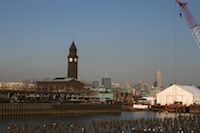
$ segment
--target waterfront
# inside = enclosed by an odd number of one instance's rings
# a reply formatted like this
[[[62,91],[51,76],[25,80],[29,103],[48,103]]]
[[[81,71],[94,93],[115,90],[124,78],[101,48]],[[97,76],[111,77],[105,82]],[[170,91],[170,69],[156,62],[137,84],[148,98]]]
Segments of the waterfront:
[[[195,114],[181,113],[183,114],[169,113],[163,113],[148,111],[143,111],[129,112],[123,111],[120,113],[106,115],[108,114],[88,115],[84,115],[62,116],[37,115],[29,116],[17,116],[7,117],[1,118],[0,125],[0,131],[3,132],[9,128],[10,130],[14,127],[20,127],[20,131],[25,130],[31,130],[27,128],[35,128],[34,130],[37,132],[43,132],[41,131],[49,132],[54,130],[54,132],[60,132],[65,130],[65,132],[76,132],[85,130],[85,132],[96,132],[96,130],[100,132],[106,131],[117,132],[123,132],[121,131],[130,132],[135,126],[134,130],[138,130],[137,123],[139,123],[141,130],[149,130],[148,124],[154,124],[155,131],[162,129],[165,133],[164,123],[172,124],[173,123],[175,127],[174,128],[182,128],[188,123],[185,123],[188,120],[194,124],[192,125],[188,131],[198,129],[200,128],[195,126],[199,124],[199,115]],[[176,125],[176,120],[179,120],[183,122]],[[113,128],[118,124],[118,128]],[[134,126],[129,124],[134,122]],[[113,123],[112,127],[109,123]],[[96,125],[99,129],[95,129]],[[172,130],[172,125],[169,129]],[[187,124],[189,125],[192,123]]]

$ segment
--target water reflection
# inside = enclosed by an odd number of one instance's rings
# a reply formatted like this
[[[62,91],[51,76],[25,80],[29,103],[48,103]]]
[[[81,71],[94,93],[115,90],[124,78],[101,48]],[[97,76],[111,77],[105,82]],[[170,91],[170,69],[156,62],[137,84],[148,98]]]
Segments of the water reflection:
[[[168,113],[162,112],[158,113],[160,112],[146,111],[137,111],[135,112],[122,112],[121,114],[121,118],[129,119],[132,118],[138,119],[142,118],[146,119],[147,118],[158,118],[162,119],[167,118],[173,118],[177,117],[181,115],[182,116],[189,116],[194,114],[186,113],[171,113],[170,112]]]

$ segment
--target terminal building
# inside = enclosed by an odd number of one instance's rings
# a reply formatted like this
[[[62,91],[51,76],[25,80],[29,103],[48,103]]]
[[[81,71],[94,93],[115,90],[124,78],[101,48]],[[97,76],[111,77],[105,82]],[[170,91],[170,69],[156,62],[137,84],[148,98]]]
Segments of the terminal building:
[[[74,41],[73,41],[69,49],[68,61],[67,77],[59,77],[52,79],[46,79],[42,81],[38,81],[37,84],[37,89],[43,91],[61,91],[69,89],[83,89],[84,87],[84,83],[81,82],[77,79],[78,75],[78,60],[77,49],[75,45]]]

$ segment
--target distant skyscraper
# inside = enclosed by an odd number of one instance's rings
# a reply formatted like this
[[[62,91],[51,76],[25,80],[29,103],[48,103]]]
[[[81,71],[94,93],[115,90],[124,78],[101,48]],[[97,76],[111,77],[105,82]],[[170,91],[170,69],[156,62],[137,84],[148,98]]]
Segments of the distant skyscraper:
[[[108,89],[112,87],[111,84],[111,78],[110,78],[104,77],[106,78],[102,78],[102,84],[104,87],[104,88]]]
[[[132,89],[132,85],[130,83],[126,82],[125,87],[127,89]]]
[[[92,84],[93,88],[97,88],[101,85],[99,85],[99,80],[97,78],[97,74],[96,72],[96,77],[95,82],[94,80]]]
[[[99,86],[99,81],[97,80],[95,80],[92,85],[94,88],[98,88]]]
[[[118,83],[112,83],[112,88],[121,88],[121,85]]]
[[[102,84],[104,88],[108,89],[112,88],[111,82],[111,78],[108,78],[107,75],[107,71],[105,71],[105,76],[106,77],[102,78]]]
[[[142,81],[139,81],[137,87],[139,90],[148,90],[148,84]]]
[[[156,87],[161,88],[162,86],[161,78],[161,74],[159,68],[158,68],[155,74],[155,78],[154,87]]]

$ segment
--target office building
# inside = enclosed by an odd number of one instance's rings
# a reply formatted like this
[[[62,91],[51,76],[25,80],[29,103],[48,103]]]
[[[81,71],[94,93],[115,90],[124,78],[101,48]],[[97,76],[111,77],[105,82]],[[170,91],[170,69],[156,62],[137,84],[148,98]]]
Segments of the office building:
[[[156,70],[155,77],[154,87],[161,88],[162,87],[161,78],[161,74],[159,68]]]
[[[112,87],[111,84],[111,78],[104,77],[106,78],[102,78],[102,84],[104,88],[108,89]]]

